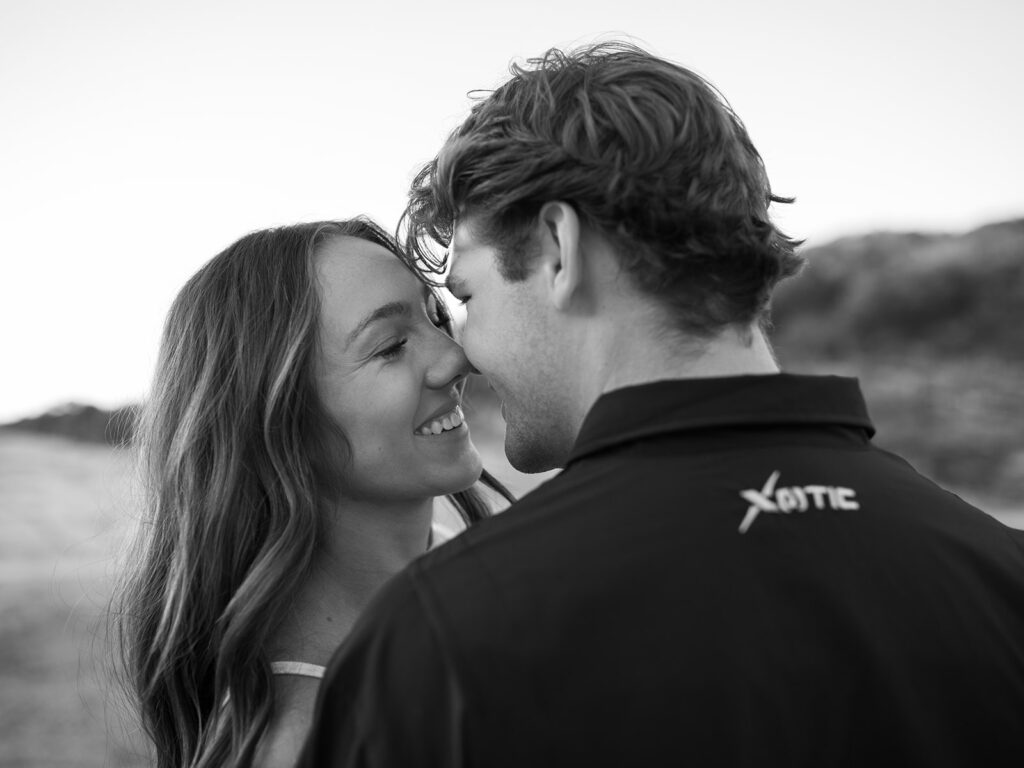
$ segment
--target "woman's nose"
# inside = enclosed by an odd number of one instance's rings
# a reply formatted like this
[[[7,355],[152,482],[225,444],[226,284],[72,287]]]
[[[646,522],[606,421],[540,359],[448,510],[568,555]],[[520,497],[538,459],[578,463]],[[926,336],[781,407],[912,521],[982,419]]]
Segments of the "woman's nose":
[[[432,353],[436,357],[427,364],[426,382],[428,387],[441,389],[457,383],[476,371],[466,356],[462,347],[450,337],[443,333],[438,333],[438,343],[433,346]]]

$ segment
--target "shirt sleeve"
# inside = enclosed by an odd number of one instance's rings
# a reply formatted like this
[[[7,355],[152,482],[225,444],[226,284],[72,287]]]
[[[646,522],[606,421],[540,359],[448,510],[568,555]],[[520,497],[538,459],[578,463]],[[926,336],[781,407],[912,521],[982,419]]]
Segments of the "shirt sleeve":
[[[430,616],[409,569],[393,579],[369,607],[331,661],[320,688],[312,728],[297,765],[306,768],[391,768],[398,766],[413,768],[455,768],[466,765],[464,751],[463,694],[439,638],[436,618]]]

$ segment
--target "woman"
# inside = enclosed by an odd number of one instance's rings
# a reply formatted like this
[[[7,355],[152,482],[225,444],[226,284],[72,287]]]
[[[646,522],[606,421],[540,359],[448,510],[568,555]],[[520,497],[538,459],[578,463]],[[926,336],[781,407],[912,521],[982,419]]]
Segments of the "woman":
[[[433,498],[447,494],[467,525],[489,513],[474,485],[479,478],[507,499],[509,493],[484,472],[463,420],[460,392],[471,367],[451,335],[450,320],[433,291],[406,266],[394,241],[367,220],[299,225],[249,234],[207,263],[180,292],[167,319],[153,391],[141,417],[139,436],[148,495],[148,512],[139,546],[140,567],[129,575],[118,616],[125,671],[161,768],[289,765],[296,757],[312,715],[319,673],[379,585],[436,542],[432,522]]]

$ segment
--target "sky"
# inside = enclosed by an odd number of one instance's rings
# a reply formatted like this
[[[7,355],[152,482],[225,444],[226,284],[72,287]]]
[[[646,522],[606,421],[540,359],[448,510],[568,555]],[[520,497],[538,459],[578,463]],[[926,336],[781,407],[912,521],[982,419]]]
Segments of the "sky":
[[[743,119],[766,164],[774,191],[798,199],[775,214],[784,230],[813,244],[872,230],[962,231],[986,222],[1024,215],[1024,96],[1023,4],[1015,0],[903,0],[647,1],[392,2],[69,0],[0,1],[0,423],[74,400],[110,407],[142,399],[152,375],[163,318],[176,292],[202,264],[247,231],[297,221],[370,215],[391,230],[404,206],[408,183],[470,109],[469,91],[492,88],[504,81],[510,63],[559,47],[623,37],[700,73],[716,85]]]

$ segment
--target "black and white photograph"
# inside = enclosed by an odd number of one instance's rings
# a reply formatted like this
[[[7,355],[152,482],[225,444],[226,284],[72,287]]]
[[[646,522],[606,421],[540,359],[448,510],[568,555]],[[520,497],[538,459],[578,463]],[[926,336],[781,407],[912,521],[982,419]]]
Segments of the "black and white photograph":
[[[0,0],[0,768],[574,768],[899,766],[957,768],[1024,765],[1024,25],[1024,5],[1009,0],[516,2],[348,3],[335,0]]]

